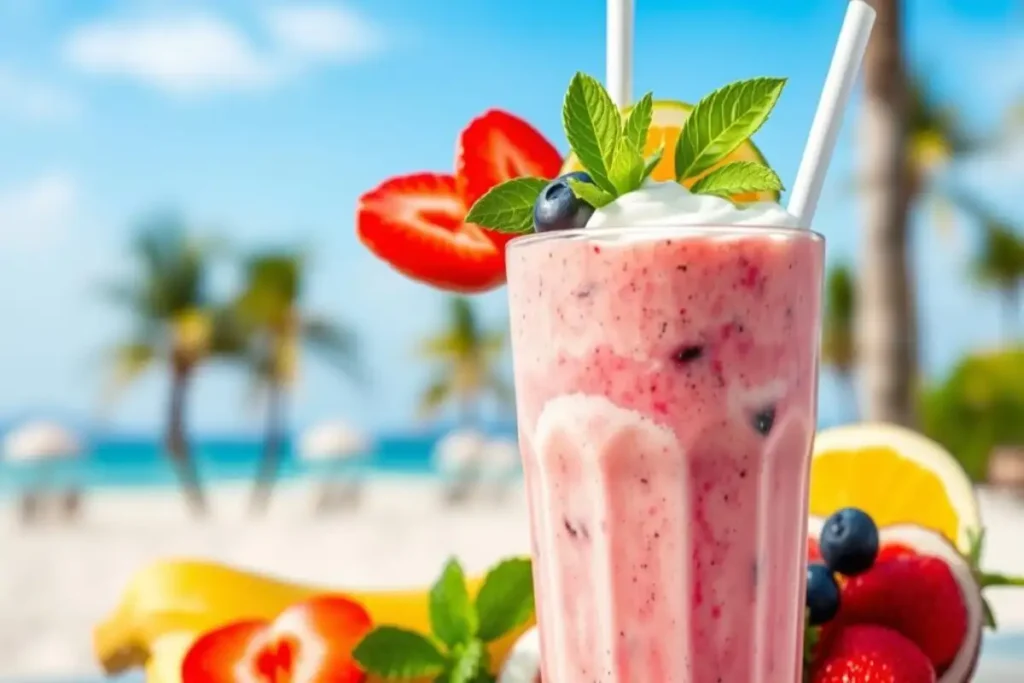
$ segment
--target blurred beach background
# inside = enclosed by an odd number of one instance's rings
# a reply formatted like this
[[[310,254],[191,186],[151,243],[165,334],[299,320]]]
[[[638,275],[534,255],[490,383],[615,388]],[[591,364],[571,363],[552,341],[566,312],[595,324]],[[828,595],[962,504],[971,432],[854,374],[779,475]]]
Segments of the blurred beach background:
[[[472,1],[219,2],[0,0],[0,436],[0,681],[77,681],[101,676],[92,651],[91,629],[115,604],[134,572],[161,557],[197,557],[339,588],[423,585],[454,552],[473,573],[529,546],[516,452],[505,291],[458,299],[414,283],[374,258],[354,237],[356,198],[389,176],[424,170],[451,172],[454,139],[470,119],[495,106],[525,118],[565,151],[559,116],[562,93],[573,71],[604,72],[604,13],[588,0],[544,4]],[[950,449],[978,484],[988,540],[985,568],[1024,575],[1024,212],[1015,196],[1024,185],[1024,6],[1014,0],[878,0],[883,16],[830,173],[815,226],[828,240],[829,277],[820,400],[820,427],[877,418],[918,427]],[[833,0],[637,1],[636,92],[692,101],[728,81],[759,75],[788,75],[787,90],[757,143],[785,181],[795,172],[845,8]],[[1006,661],[1024,652],[1024,597],[996,600],[1003,635],[988,642],[980,680],[1010,680]]]

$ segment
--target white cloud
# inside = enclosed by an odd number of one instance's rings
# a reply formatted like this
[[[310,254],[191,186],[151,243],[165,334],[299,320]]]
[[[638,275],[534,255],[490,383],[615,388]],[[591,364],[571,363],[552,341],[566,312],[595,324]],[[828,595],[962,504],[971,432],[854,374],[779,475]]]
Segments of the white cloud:
[[[51,244],[62,235],[67,225],[76,215],[79,202],[79,190],[74,178],[63,172],[52,172],[18,185],[0,190],[0,243],[4,248],[15,247],[37,247]]]
[[[73,118],[79,111],[78,103],[66,93],[30,78],[8,66],[0,65],[0,114],[31,121],[63,121]]]
[[[123,76],[146,82],[163,90],[180,93],[192,93],[210,90],[245,88],[267,84],[274,76],[270,65],[252,47],[247,38],[229,24],[211,16],[193,15],[172,20],[135,20],[111,21],[83,27],[73,33],[64,48],[65,56],[71,64],[87,72]]]
[[[266,15],[268,30],[277,40],[282,50],[301,57],[318,58],[340,62],[349,62],[362,59],[378,51],[383,45],[383,38],[378,28],[361,15],[348,8],[323,5],[294,5],[277,7]]]
[[[71,34],[64,46],[64,56],[69,63],[87,73],[118,76],[132,79],[173,94],[190,95],[229,90],[251,90],[275,85],[320,63],[351,63],[376,53],[382,45],[381,32],[371,22],[351,10],[336,6],[295,4],[270,10],[262,18],[269,41],[263,46],[235,25],[213,15],[197,13],[153,16],[148,18],[108,20],[81,27]]]

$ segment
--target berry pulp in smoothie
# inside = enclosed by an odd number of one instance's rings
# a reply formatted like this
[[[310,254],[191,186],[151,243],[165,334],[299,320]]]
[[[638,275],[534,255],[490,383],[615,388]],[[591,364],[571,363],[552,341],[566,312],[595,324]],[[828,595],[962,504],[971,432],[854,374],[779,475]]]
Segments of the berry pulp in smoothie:
[[[814,431],[824,242],[816,234],[796,229],[708,227],[573,231],[517,240],[508,251],[508,281],[518,420],[530,509],[535,583],[544,680],[554,683],[798,683],[801,675],[808,473]]]

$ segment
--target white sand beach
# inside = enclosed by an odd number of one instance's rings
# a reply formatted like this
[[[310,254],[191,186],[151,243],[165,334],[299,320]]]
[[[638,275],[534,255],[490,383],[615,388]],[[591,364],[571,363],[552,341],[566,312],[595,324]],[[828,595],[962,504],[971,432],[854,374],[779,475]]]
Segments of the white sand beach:
[[[499,557],[528,551],[528,527],[522,490],[514,486],[502,502],[472,500],[459,507],[446,507],[436,481],[380,478],[370,482],[363,504],[354,512],[317,516],[313,514],[309,484],[282,485],[265,521],[245,518],[246,487],[222,485],[213,492],[214,514],[208,523],[188,521],[180,496],[173,490],[94,491],[85,501],[80,521],[72,525],[52,523],[25,529],[18,523],[9,502],[0,508],[0,680],[30,680],[97,675],[90,642],[92,626],[114,606],[132,573],[157,558],[187,556],[224,562],[298,580],[345,588],[421,585],[431,580],[447,556],[458,555],[470,572],[482,570]],[[989,535],[984,568],[1024,575],[1024,549],[1019,530],[1024,522],[1024,502],[985,491],[981,498]],[[1024,589],[991,595],[1003,631],[1024,632]]]

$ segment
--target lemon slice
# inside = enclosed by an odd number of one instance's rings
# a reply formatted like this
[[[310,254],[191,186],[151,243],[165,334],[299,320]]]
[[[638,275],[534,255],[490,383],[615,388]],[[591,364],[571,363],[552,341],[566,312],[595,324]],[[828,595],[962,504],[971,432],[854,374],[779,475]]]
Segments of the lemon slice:
[[[661,146],[664,150],[663,156],[650,177],[656,181],[670,181],[675,179],[675,163],[674,156],[676,144],[681,131],[694,106],[683,102],[662,100],[654,102],[652,121],[645,146],[644,157],[650,156]],[[688,187],[697,181],[700,177],[725,164],[737,161],[752,161],[768,165],[762,154],[753,143],[748,140],[722,161],[698,176],[688,180],[683,184]],[[736,195],[732,199],[739,202],[771,201],[776,202],[780,199],[778,192],[761,192]],[[583,170],[575,154],[571,154],[566,160],[561,170],[562,174]]]
[[[861,508],[871,515],[879,527],[897,524],[915,524],[940,533],[964,553],[969,550],[972,534],[980,528],[978,505],[971,482],[957,461],[939,444],[913,431],[894,425],[878,423],[866,423],[823,430],[816,436],[811,469],[810,498],[810,515],[826,517],[838,509],[849,506]]]

